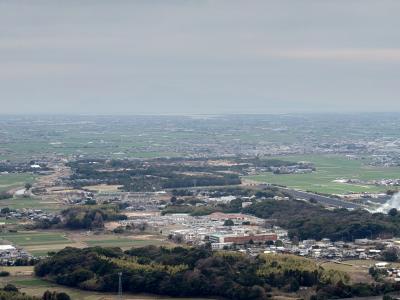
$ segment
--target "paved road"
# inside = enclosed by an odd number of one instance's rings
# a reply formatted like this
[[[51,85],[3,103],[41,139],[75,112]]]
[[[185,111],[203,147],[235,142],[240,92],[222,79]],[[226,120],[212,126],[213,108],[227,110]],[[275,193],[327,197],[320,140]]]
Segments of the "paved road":
[[[295,198],[300,198],[304,199],[309,200],[312,198],[314,199],[318,202],[325,205],[328,205],[340,208],[355,209],[360,208],[364,208],[364,206],[360,204],[344,201],[336,198],[324,196],[312,193],[300,191],[286,188],[278,187],[280,190],[290,195]]]

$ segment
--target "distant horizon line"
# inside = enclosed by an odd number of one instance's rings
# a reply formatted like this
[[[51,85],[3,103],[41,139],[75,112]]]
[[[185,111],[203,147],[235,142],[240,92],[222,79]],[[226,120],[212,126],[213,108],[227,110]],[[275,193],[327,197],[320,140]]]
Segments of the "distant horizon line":
[[[199,116],[205,117],[210,116],[254,116],[273,115],[277,116],[292,115],[357,115],[380,114],[396,114],[400,113],[400,111],[362,111],[358,112],[352,111],[342,112],[323,111],[319,112],[287,112],[253,113],[248,112],[244,113],[110,113],[60,113],[56,112],[40,113],[0,113],[0,117],[7,116],[86,116],[90,117],[103,116],[117,116],[121,117],[140,116],[177,116],[175,117],[184,116],[188,117]]]

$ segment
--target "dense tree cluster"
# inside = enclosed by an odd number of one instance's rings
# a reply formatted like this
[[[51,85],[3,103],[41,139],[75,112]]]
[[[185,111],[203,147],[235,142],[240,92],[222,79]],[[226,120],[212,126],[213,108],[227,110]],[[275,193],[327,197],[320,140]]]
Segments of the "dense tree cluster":
[[[42,300],[39,298],[35,297],[26,295],[18,292],[14,292],[8,291],[0,290],[0,299],[3,300]]]
[[[135,293],[146,292],[174,296],[219,296],[234,299],[266,299],[273,288],[295,293],[302,286],[312,287],[322,282],[326,284],[336,284],[338,279],[345,283],[347,278],[342,272],[327,272],[309,260],[289,255],[249,257],[240,253],[230,252],[213,252],[206,248],[185,248],[181,247],[169,248],[149,246],[142,248],[138,248],[123,252],[118,248],[102,248],[98,247],[82,249],[66,248],[36,265],[35,270],[37,276],[49,278],[60,284],[91,290],[115,292],[118,288],[118,272],[122,272],[123,290]]]
[[[151,191],[169,188],[175,188],[199,186],[214,186],[233,185],[241,183],[238,172],[241,168],[237,167],[216,166],[207,164],[206,162],[192,161],[177,158],[175,159],[155,159],[144,162],[139,160],[96,160],[95,162],[87,160],[81,160],[72,162],[68,165],[73,169],[73,174],[70,178],[71,184],[76,187],[81,187],[86,185],[103,183],[108,184],[115,184],[122,185],[124,190],[129,191]]]
[[[263,197],[267,198],[271,198],[277,195],[284,196],[284,194],[280,192],[278,188],[274,187],[269,187],[262,190],[247,189],[242,187],[237,187],[226,187],[208,188],[204,191],[199,190],[199,194],[203,196],[207,196],[215,198],[234,195],[238,197],[238,198],[256,196],[256,198],[261,198]],[[183,197],[196,196],[196,192],[190,189],[180,189],[172,189],[172,195],[176,197]]]
[[[73,207],[62,211],[63,221],[65,227],[72,229],[100,229],[104,227],[104,221],[112,221],[126,219],[125,215],[118,214],[116,210],[112,208],[80,207]]]
[[[118,212],[118,207],[113,207],[82,206],[80,207],[73,207],[66,209],[61,212],[61,217],[56,217],[51,220],[45,220],[37,223],[36,226],[40,228],[51,228],[49,227],[60,228],[64,227],[66,228],[75,230],[78,229],[100,229],[104,228],[104,222],[108,221],[112,221],[123,220],[127,218],[126,215],[120,214]]]
[[[277,225],[287,228],[291,237],[297,237],[302,240],[305,239],[316,239],[329,238],[333,240],[345,240],[350,241],[357,238],[365,238],[396,235],[400,234],[400,214],[387,215],[380,213],[373,213],[363,210],[357,210],[351,211],[344,209],[327,210],[321,206],[302,201],[290,200],[274,201],[276,200],[267,200],[255,203],[242,211],[266,219],[276,219]]]
[[[380,296],[387,293],[396,292],[400,290],[400,283],[393,283],[389,282],[369,284],[365,283],[359,283],[352,285],[347,285],[340,281],[335,284],[320,285],[317,289],[317,293],[311,297],[311,300],[339,299],[347,298],[360,297]],[[388,299],[388,295],[384,295],[382,299]]]
[[[13,195],[7,192],[0,192],[0,200],[3,200],[8,199],[13,197]]]
[[[43,300],[71,300],[70,296],[67,294],[63,292],[58,292],[52,291],[54,292],[48,291],[47,291],[43,294],[42,299]]]
[[[381,257],[384,261],[393,262],[394,262],[398,261],[399,257],[399,249],[395,247],[391,247],[383,251]]]
[[[209,163],[209,159],[203,158],[192,159],[184,158],[163,158],[151,159],[146,161],[138,160],[110,160],[98,159],[94,160],[84,159],[75,161],[68,164],[74,172],[70,179],[70,183],[75,187],[81,187],[94,184],[109,184],[122,185],[124,190],[129,191],[150,191],[168,188],[181,188],[197,186],[217,186],[236,185],[241,183],[240,175],[247,174],[249,167],[253,167],[262,168],[270,171],[277,167],[290,166],[296,165],[300,168],[310,168],[310,165],[275,159],[261,159],[257,157],[255,158],[237,158],[232,160],[237,163],[229,164],[215,164]]]
[[[50,170],[47,165],[41,163],[41,167],[39,170],[31,168],[31,164],[32,165],[37,163],[35,161],[25,162],[18,162],[12,161],[14,162],[8,161],[1,161],[0,164],[0,173],[4,172],[9,173],[36,173],[36,172],[45,170],[46,171]]]
[[[272,198],[276,196],[287,196],[274,187],[270,187],[263,190],[256,190],[237,187],[224,187],[213,190],[212,188],[198,194],[201,196],[208,196],[211,198],[215,198],[234,195],[237,198],[227,203],[223,203],[219,202],[215,203],[207,203],[201,200],[187,190],[172,190],[174,196],[171,199],[171,204],[168,205],[163,209],[162,214],[177,213],[187,213],[193,216],[201,216],[210,214],[214,212],[233,213],[238,213],[242,211],[242,203],[250,201],[254,202],[268,198]],[[177,198],[179,195],[186,198]],[[196,204],[200,203],[203,205],[197,206]]]
[[[67,294],[63,292],[47,291],[44,293],[42,297],[40,297],[30,296],[20,292],[17,287],[16,287],[12,284],[7,284],[1,289],[0,290],[0,300],[71,300],[70,296]]]

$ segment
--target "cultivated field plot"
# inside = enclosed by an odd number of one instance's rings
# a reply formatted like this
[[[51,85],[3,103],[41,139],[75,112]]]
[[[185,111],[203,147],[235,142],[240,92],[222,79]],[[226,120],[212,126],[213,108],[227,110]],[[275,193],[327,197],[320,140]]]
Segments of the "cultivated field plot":
[[[99,235],[97,236],[92,236],[82,239],[81,242],[85,244],[89,247],[97,246],[108,247],[119,247],[123,249],[129,249],[133,247],[142,247],[150,245],[160,246],[169,244],[163,237],[143,235],[144,236],[127,236],[105,235]]]
[[[26,183],[31,183],[35,180],[35,176],[32,174],[23,173],[19,174],[14,174],[10,173],[12,174],[0,174],[0,192],[4,192],[21,187],[22,189]]]
[[[82,188],[91,191],[100,193],[109,192],[117,192],[122,191],[119,189],[123,187],[123,185],[116,185],[98,184],[100,185],[85,186]]]
[[[328,270],[332,270],[341,271],[347,273],[350,277],[352,283],[369,283],[374,282],[372,278],[369,274],[369,267],[375,265],[371,261],[359,260],[354,260],[350,261],[344,261],[340,263],[332,262],[331,261],[322,263],[321,265],[324,269]]]
[[[12,132],[13,136],[18,136],[18,140],[12,143],[7,144],[6,148],[10,154],[0,156],[0,159],[15,161],[32,159],[32,155],[54,155],[54,154],[67,156],[72,155],[85,155],[94,157],[99,156],[110,158],[146,158],[169,157],[177,157],[182,154],[171,151],[163,151],[157,149],[172,145],[179,141],[179,137],[173,138],[160,136],[155,132],[145,136],[140,136],[143,132],[143,128],[119,128],[117,129],[109,128],[110,132],[104,132],[103,128],[100,132],[96,132],[84,130],[84,124],[81,129],[78,126],[68,127],[68,132],[64,131],[65,125],[58,125],[52,124],[50,130],[55,130],[55,127],[60,126],[64,132],[56,139],[49,141],[48,137],[44,137],[40,135],[34,137],[30,136],[24,136],[27,132]],[[150,151],[142,149],[147,149],[150,147],[156,148]],[[13,127],[11,131],[16,130]]]
[[[7,219],[4,217],[0,217],[0,224],[17,224],[18,222],[18,220],[14,219]]]
[[[374,282],[372,278],[369,274],[369,268],[373,266],[380,261],[374,260],[346,260],[338,263],[331,261],[321,263],[320,266],[327,270],[330,269],[345,272],[349,274],[352,283],[357,283],[361,282],[365,283],[369,283]],[[394,267],[399,267],[400,265],[399,263],[392,263],[391,265]]]
[[[372,180],[400,178],[400,167],[387,168],[368,166],[359,160],[351,160],[341,156],[307,155],[305,156],[291,156],[279,157],[279,159],[296,162],[301,161],[308,161],[315,164],[317,171],[309,174],[292,174],[276,175],[272,173],[266,173],[254,176],[250,176],[244,177],[247,179],[281,185],[302,190],[309,191],[332,194],[340,194],[366,192],[383,192],[391,188],[387,187],[370,185],[359,185],[334,182],[334,180],[341,179],[349,179]]]
[[[51,212],[52,211],[57,211],[61,209],[61,204],[55,201],[48,201],[41,199],[38,197],[21,197],[23,196],[2,200],[0,200],[0,207],[7,207],[11,209],[40,209],[42,210]]]
[[[36,256],[45,256],[48,252],[61,250],[67,247],[72,247],[81,248],[98,246],[107,247],[119,247],[125,250],[135,247],[141,247],[151,245],[160,246],[164,245],[165,246],[172,245],[163,236],[153,235],[143,235],[121,236],[110,234],[88,234],[87,232],[55,231],[22,231],[17,233],[0,233],[0,243],[5,244],[10,243],[23,248],[33,255]]]
[[[34,271],[34,267],[32,266],[17,266],[19,267],[11,266],[2,266],[0,269],[2,271],[6,271],[10,273],[10,276],[19,276],[17,277],[25,276],[29,276],[33,275]]]
[[[62,233],[50,233],[44,232],[46,233],[36,232],[21,232],[17,233],[11,233],[3,234],[5,233],[0,234],[0,238],[11,242],[20,246],[43,245],[47,245],[65,243],[69,242],[68,238]]]
[[[0,238],[3,244],[8,242],[18,246],[22,247],[29,252],[34,255],[38,256],[47,254],[47,252],[60,250],[68,246],[76,247],[80,245],[69,239],[64,233],[56,232],[27,232],[9,233],[1,233]]]

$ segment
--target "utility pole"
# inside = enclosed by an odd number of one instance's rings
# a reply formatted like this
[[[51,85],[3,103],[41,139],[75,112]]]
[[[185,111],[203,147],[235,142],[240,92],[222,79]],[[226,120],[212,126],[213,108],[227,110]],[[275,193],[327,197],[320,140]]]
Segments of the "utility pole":
[[[122,272],[119,272],[118,274],[119,278],[118,293],[118,299],[120,300],[124,299],[122,297]]]

